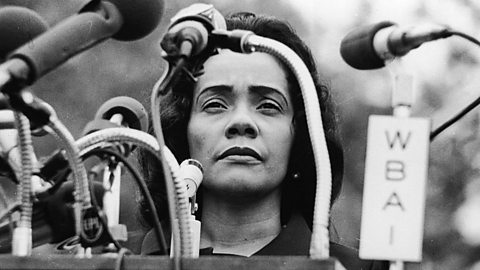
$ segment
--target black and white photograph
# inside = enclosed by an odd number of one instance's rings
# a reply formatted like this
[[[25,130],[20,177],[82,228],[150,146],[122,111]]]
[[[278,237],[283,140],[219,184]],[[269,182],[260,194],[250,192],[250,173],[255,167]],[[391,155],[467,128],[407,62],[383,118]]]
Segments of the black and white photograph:
[[[480,16],[480,2],[469,0],[236,0],[0,0],[0,269],[21,270],[169,269],[288,270],[298,269],[335,270],[480,270],[480,152]]]

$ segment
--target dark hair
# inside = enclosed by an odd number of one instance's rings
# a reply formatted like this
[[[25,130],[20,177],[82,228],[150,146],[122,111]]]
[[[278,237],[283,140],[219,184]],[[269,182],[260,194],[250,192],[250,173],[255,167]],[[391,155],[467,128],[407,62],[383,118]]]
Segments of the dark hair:
[[[294,51],[305,63],[313,79],[318,95],[321,108],[323,124],[330,156],[333,180],[332,187],[332,203],[340,193],[343,173],[343,153],[338,139],[336,117],[328,86],[320,81],[315,62],[310,50],[288,23],[273,17],[243,12],[233,14],[226,17],[227,29],[240,29],[252,31],[257,35],[276,40],[284,44]],[[312,220],[316,181],[315,165],[307,125],[302,95],[295,77],[290,73],[287,79],[290,85],[290,90],[294,105],[294,116],[295,136],[286,177],[283,183],[282,200],[282,224],[287,221],[292,210],[300,211],[310,225]],[[187,141],[187,127],[190,115],[193,86],[193,80],[182,80],[162,99],[161,108],[161,116],[163,132],[166,144],[175,155],[179,161],[189,158],[189,149]],[[164,187],[159,168],[154,168],[153,160],[149,154],[143,154],[140,159],[149,180],[149,187],[160,215],[166,218],[167,212],[165,196],[162,192]],[[142,209],[145,219],[149,216],[147,208],[142,205]],[[295,179],[291,176],[295,173],[299,174],[299,179]]]

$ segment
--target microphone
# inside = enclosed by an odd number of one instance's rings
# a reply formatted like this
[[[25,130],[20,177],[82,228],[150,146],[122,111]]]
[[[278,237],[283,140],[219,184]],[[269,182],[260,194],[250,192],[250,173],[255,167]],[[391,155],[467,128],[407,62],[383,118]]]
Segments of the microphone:
[[[121,96],[112,98],[103,104],[98,110],[95,116],[95,120],[91,121],[86,127],[84,133],[85,135],[98,130],[114,127],[121,127],[132,128],[146,132],[148,129],[148,115],[141,103],[134,99],[126,96]],[[128,238],[127,229],[125,225],[119,223],[120,219],[121,180],[122,168],[117,160],[108,158],[102,157],[103,162],[95,166],[92,170],[99,171],[103,171],[103,184],[106,191],[103,199],[104,211],[108,221],[108,226],[112,233],[112,237],[116,240],[121,240],[126,241]],[[132,145],[128,144],[122,144],[118,149],[124,156],[128,156],[133,149]]]
[[[119,31],[112,36],[114,39],[122,41],[133,41],[144,37],[151,33],[158,25],[164,9],[164,4],[163,0],[150,0],[146,1],[130,0],[105,0],[108,2],[112,3],[119,11],[122,17],[123,23]],[[90,9],[89,5],[93,4],[96,5],[100,0],[93,0],[83,8],[88,11]]]
[[[115,97],[102,104],[96,113],[95,119],[87,124],[83,132],[84,135],[103,129],[107,128],[123,126],[141,130],[145,132],[148,130],[148,114],[142,104],[133,98],[124,96]],[[69,172],[69,163],[62,151],[57,151],[44,161],[38,175],[45,180],[53,184],[59,183],[64,181]],[[111,122],[110,119],[112,119],[118,123]],[[117,122],[120,118],[120,123]]]
[[[55,193],[48,197],[40,201],[34,203],[33,207],[32,226],[32,247],[39,246],[48,243],[57,243],[75,235],[73,209],[74,199],[73,197],[74,183],[70,181],[61,185]],[[6,253],[11,251],[12,245],[12,238],[10,224],[4,223],[0,225],[0,253]],[[105,193],[105,190],[100,182],[92,182],[92,194],[94,194],[100,208],[104,206],[102,199]],[[109,241],[108,237],[103,230],[100,236],[94,244],[99,245]]]
[[[203,179],[203,168],[200,162],[194,159],[187,159],[180,164],[180,168],[179,173],[181,178],[185,181],[187,188],[187,196],[190,198],[194,197]]]
[[[125,227],[118,223],[118,211],[114,210],[119,206],[119,181],[114,181],[107,173],[112,173],[111,176],[118,177],[117,169],[111,170],[110,165],[108,170],[104,170],[104,181],[103,185],[109,184],[108,189],[104,188],[102,192],[104,212],[109,224],[99,224],[102,218],[101,213],[97,209],[91,208],[85,212],[83,218],[82,243],[90,245],[101,243],[108,243],[112,238],[115,240],[127,240],[127,231]],[[148,116],[144,107],[135,99],[123,96],[113,98],[104,103],[96,113],[95,120],[89,123],[84,132],[86,134],[106,128],[122,126],[134,128],[147,131],[148,127]],[[44,164],[37,175],[52,184],[52,188],[33,194],[39,202],[49,201],[52,196],[55,198],[64,184],[70,171],[69,164],[65,156],[63,151],[56,151]],[[106,240],[102,233],[105,225],[111,229],[111,238]],[[125,156],[132,151],[128,145],[123,147]],[[72,228],[65,232],[61,233],[61,236],[70,235]]]
[[[119,127],[123,126],[147,132],[148,130],[148,115],[146,110],[140,102],[133,98],[125,96],[118,96],[110,99],[100,106],[96,113],[94,120],[89,122],[85,127],[83,134],[86,135],[95,131],[111,127]]]
[[[190,221],[190,227],[192,246],[194,251],[193,256],[194,258],[198,258],[199,254],[200,241],[201,229],[201,222],[198,220],[196,220],[194,214],[198,209],[196,202],[196,193],[203,179],[203,168],[200,162],[194,159],[187,159],[182,162],[179,167],[179,177],[184,181],[187,188],[187,196],[189,197],[190,213],[189,219]]]
[[[187,56],[185,57],[195,56],[199,54],[207,47],[209,39],[209,34],[215,29],[222,29],[226,30],[226,23],[224,17],[210,4],[197,3],[181,10],[171,19],[170,25],[160,44],[165,53],[169,56]]]
[[[34,11],[25,7],[13,6],[6,6],[1,8],[0,9],[0,40],[2,41],[0,44],[0,62],[4,60],[10,52],[28,42],[48,29],[48,26],[44,19]],[[0,100],[1,124],[1,129],[15,129],[13,112],[10,109],[8,98],[1,94]],[[12,134],[9,132],[0,131],[0,151],[4,153],[4,155],[16,145],[16,133]],[[31,46],[31,44],[27,44],[27,46]]]
[[[0,9],[0,40],[2,41],[0,45],[0,60],[3,61],[11,51],[12,51],[31,40],[48,29],[48,26],[44,19],[35,12],[34,11],[24,7],[14,6],[6,6],[1,8]]]
[[[138,39],[150,33],[157,26],[163,10],[163,2],[159,0],[142,1],[126,0],[110,0],[106,1],[92,0],[81,9],[79,13],[66,19],[32,41],[35,46],[24,45],[11,54],[8,61],[0,67],[4,74],[3,85],[12,80],[12,77],[23,84],[31,84],[40,77],[52,70],[75,55],[101,42],[110,37],[120,40],[125,41]]]
[[[406,54],[426,42],[448,37],[453,35],[448,27],[439,25],[429,24],[422,25],[405,28],[399,27],[393,23],[388,21],[384,21],[371,25],[360,27],[353,30],[345,36],[341,43],[340,50],[341,55],[345,62],[354,68],[364,70],[381,68],[385,66],[385,60],[389,60]]]
[[[34,11],[25,7],[13,6],[0,7],[0,61],[3,62],[9,53],[19,47],[27,43],[29,43],[25,46],[33,46],[28,42],[48,29],[48,25],[44,19]],[[11,111],[9,101],[7,97],[1,95],[0,100],[1,113],[0,136],[0,151],[1,155],[8,163],[17,176],[21,173],[20,154],[17,147],[17,131],[15,128],[15,123],[13,111]]]

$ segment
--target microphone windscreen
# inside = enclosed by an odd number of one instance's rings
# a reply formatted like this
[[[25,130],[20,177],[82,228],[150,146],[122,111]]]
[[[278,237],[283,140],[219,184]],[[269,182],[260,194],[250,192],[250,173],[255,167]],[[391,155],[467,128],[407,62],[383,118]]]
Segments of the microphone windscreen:
[[[340,50],[341,55],[345,62],[354,68],[362,70],[375,69],[383,67],[385,65],[384,60],[379,57],[376,52],[373,44],[373,40],[377,32],[381,29],[395,25],[391,22],[381,22],[376,24],[365,26],[363,26],[353,30],[345,36],[341,43]]]
[[[0,8],[0,59],[5,59],[10,52],[31,40],[48,29],[48,25],[44,19],[34,11],[24,7],[14,6],[7,6]]]
[[[152,32],[158,25],[164,9],[164,4],[163,0],[106,0],[112,3],[117,7],[121,14],[123,19],[123,24],[121,29],[112,37],[118,40],[127,41],[134,40],[142,38]]]
[[[101,119],[110,120],[111,117],[116,114],[121,114],[123,117],[123,121],[129,126],[127,127],[147,132],[148,130],[148,115],[146,110],[140,102],[133,98],[125,96],[119,96],[110,99],[100,106],[95,116],[95,119]]]

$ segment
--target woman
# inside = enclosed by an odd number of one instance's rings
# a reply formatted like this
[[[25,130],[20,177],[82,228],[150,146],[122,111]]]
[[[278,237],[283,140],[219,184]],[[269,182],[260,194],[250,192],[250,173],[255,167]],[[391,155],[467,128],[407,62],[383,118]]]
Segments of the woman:
[[[199,194],[199,208],[198,217],[202,221],[201,243],[201,254],[225,254],[245,256],[260,255],[308,255],[315,186],[315,168],[300,89],[293,74],[277,58],[265,53],[240,54],[227,50],[221,50],[216,54],[210,56],[195,74],[197,81],[186,79],[163,99],[162,110],[162,123],[166,143],[180,161],[189,158],[197,159],[204,166],[204,178]],[[271,17],[259,16],[249,13],[237,13],[226,18],[228,29],[243,29],[252,31],[258,35],[277,40],[288,46],[302,58],[311,73],[318,93],[332,166],[333,182],[332,203],[340,191],[343,166],[342,151],[338,144],[335,115],[327,86],[320,83],[314,60],[308,48],[287,23]],[[377,269],[371,262],[358,260],[355,250],[331,243],[331,255],[338,258],[348,269]],[[158,212],[166,214],[162,181],[150,181],[150,188],[157,201]],[[145,155],[142,160],[149,179],[162,179],[149,161],[152,159]],[[156,249],[148,234],[142,248],[142,253],[152,253]],[[147,208],[143,207],[145,217],[149,216]]]

